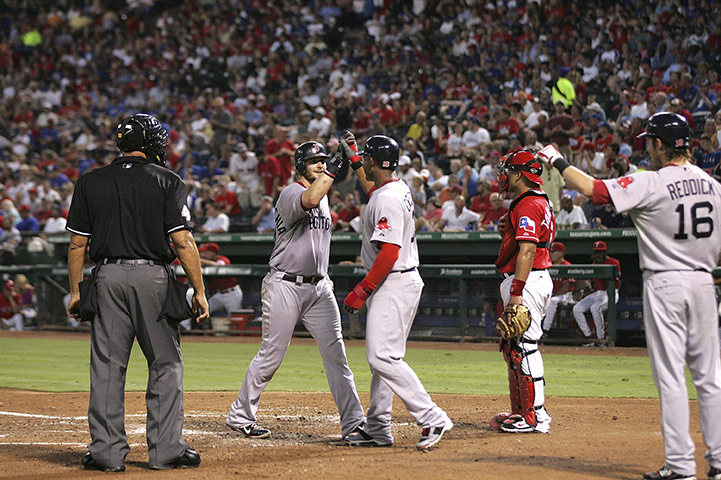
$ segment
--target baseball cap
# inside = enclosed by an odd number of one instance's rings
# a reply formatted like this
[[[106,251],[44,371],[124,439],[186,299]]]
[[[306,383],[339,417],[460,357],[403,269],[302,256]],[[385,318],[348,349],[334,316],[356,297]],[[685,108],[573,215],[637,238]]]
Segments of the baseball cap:
[[[219,253],[220,249],[219,245],[216,243],[207,243],[202,245],[201,245],[198,250],[202,252],[203,251],[210,251],[215,253]]]
[[[673,98],[670,103],[670,104],[675,106],[676,105],[681,105],[681,100],[678,98]]]
[[[565,252],[566,250],[565,246],[563,243],[559,242],[553,242],[551,246],[550,251],[560,251]]]
[[[427,201],[431,203],[437,208],[441,206],[440,200],[436,197],[432,197]]]
[[[263,201],[268,201],[272,203],[273,201],[273,197],[269,195],[265,195],[260,199]]]
[[[21,204],[18,209],[19,212],[30,212],[31,210],[30,206],[26,204]]]
[[[411,160],[409,156],[407,155],[401,155],[399,158],[398,165],[401,166],[409,165],[411,164]]]
[[[315,108],[314,111],[316,114],[325,115],[326,111],[324,107],[320,106],[319,106]]]
[[[663,72],[659,70],[654,70],[653,73],[654,76],[662,76],[663,74]]]
[[[501,157],[501,153],[497,150],[493,149],[495,150],[490,151],[489,156],[492,157],[500,158]]]
[[[462,193],[462,188],[458,185],[454,185],[449,188],[449,192],[454,193]]]
[[[607,249],[607,244],[603,241],[595,241],[593,245],[593,251],[606,251]]]
[[[248,150],[248,147],[246,143],[242,142],[240,142],[235,145],[235,150],[240,153],[249,151]]]

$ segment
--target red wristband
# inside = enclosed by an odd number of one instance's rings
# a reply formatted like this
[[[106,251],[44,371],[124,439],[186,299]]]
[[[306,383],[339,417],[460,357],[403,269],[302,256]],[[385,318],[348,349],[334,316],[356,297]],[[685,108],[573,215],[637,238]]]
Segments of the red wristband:
[[[511,296],[522,296],[522,295],[526,282],[515,278],[512,282],[510,292]]]

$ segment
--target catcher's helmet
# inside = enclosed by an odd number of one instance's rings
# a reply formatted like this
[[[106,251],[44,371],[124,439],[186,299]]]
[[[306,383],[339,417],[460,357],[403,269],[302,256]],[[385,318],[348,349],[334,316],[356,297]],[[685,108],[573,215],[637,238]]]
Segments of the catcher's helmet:
[[[306,161],[317,158],[322,158],[324,161],[331,157],[326,152],[324,146],[320,143],[315,141],[308,141],[298,146],[294,154],[295,162],[295,168],[299,175],[303,176],[306,166]]]
[[[168,141],[168,133],[155,116],[139,113],[124,119],[117,127],[117,137],[116,142],[119,149],[123,152],[141,151],[146,154],[149,160],[161,166],[165,166],[166,152],[166,148]]]
[[[638,135],[638,138],[649,137],[653,137],[658,138],[668,145],[674,148],[688,148],[690,140],[690,129],[687,120],[681,115],[669,112],[661,112],[655,114],[648,119],[646,127],[646,131]]]
[[[371,156],[380,168],[393,170],[397,167],[399,159],[399,147],[396,141],[388,136],[380,135],[375,135],[367,139],[364,150],[357,154],[361,156]]]
[[[513,171],[521,172],[525,178],[538,185],[544,185],[540,176],[542,172],[542,165],[537,156],[536,152],[531,150],[519,150],[506,155],[499,164],[499,186],[501,191],[507,191],[508,187],[508,172]]]

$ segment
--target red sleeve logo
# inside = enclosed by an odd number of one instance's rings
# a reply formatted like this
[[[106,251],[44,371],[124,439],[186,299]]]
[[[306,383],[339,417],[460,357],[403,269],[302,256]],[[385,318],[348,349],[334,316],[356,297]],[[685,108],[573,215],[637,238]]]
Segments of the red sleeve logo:
[[[616,181],[622,188],[627,189],[628,185],[629,185],[634,181],[633,177],[629,176],[625,176],[617,179]]]
[[[376,229],[381,230],[386,230],[390,231],[391,230],[391,226],[389,225],[386,217],[382,217],[378,222],[376,226]]]

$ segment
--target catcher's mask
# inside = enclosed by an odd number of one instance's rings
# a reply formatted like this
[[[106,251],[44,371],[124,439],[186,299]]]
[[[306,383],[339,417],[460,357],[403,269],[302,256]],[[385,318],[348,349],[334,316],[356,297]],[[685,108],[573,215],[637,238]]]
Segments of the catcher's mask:
[[[532,150],[520,150],[507,154],[499,164],[499,170],[498,179],[501,192],[508,192],[508,172],[520,172],[530,181],[538,185],[544,185],[540,176],[543,168],[541,162],[538,160],[536,152]]]

